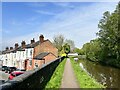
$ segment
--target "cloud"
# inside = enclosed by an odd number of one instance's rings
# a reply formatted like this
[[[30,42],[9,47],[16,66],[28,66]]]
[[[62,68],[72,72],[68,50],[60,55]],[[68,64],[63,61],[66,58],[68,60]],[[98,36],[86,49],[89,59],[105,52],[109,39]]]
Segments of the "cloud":
[[[10,38],[4,37],[2,43],[2,47],[5,48],[7,46],[14,46],[15,43],[19,43],[20,46],[23,39],[24,41],[25,39],[26,43],[30,43],[30,41],[33,37],[34,39],[35,37],[36,41],[39,35],[39,34],[40,33],[36,32],[31,34],[21,36],[14,38]]]
[[[22,22],[19,21],[19,22],[15,20],[13,20],[9,23],[14,26],[18,26],[22,25]]]
[[[44,37],[52,40],[53,36],[57,34],[63,34],[67,39],[71,39],[75,41],[75,45],[78,47],[82,47],[83,44],[90,41],[92,39],[96,38],[96,32],[98,32],[98,28],[97,26],[98,22],[101,18],[103,13],[106,11],[110,11],[112,12],[114,10],[117,3],[95,3],[87,6],[86,5],[82,7],[81,6],[77,7],[74,9],[70,10],[66,10],[61,13],[57,14],[55,14],[55,16],[48,21],[41,25],[43,26],[39,25],[38,24],[37,31],[34,32],[36,33],[27,34],[29,35],[24,35],[19,37],[13,38],[7,40],[7,37],[4,41],[4,46],[7,45],[11,46],[12,45],[16,42],[20,42],[19,43],[23,40],[26,40],[29,44],[30,39],[35,38],[37,41],[38,39],[38,37],[41,33],[46,36]],[[41,12],[43,13],[50,14],[46,12],[45,12]]]
[[[71,2],[53,2],[54,5],[66,8],[74,8],[75,6],[71,4],[69,3]]]
[[[34,11],[40,14],[51,15],[57,15],[55,13],[46,11],[40,10],[36,10]]]
[[[39,7],[45,7],[46,5],[46,3],[42,3],[42,4],[38,2],[33,2],[31,3],[27,3],[26,5],[30,7],[36,7],[34,8]]]
[[[66,37],[67,38],[72,39],[74,40],[77,47],[80,47],[85,43],[92,39],[96,38],[96,32],[98,32],[98,30],[97,26],[98,22],[101,18],[103,13],[108,10],[109,11],[113,11],[115,8],[116,4],[114,3],[96,3],[89,6],[87,6],[80,8],[82,7],[79,7],[73,10],[69,10],[55,16],[51,21],[47,22],[43,25],[41,29],[43,29],[46,33],[47,31],[50,32],[55,32],[50,35],[53,36],[53,34],[61,33],[65,35]]]
[[[11,33],[11,31],[9,30],[4,30],[3,32],[7,34]]]

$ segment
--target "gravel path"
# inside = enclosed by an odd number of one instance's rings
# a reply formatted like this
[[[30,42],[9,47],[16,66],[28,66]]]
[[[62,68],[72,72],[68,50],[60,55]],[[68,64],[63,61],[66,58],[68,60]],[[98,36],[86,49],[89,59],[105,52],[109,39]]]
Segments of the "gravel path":
[[[66,62],[64,71],[61,85],[61,88],[80,88],[78,84],[77,83],[74,73],[71,63],[69,57]]]

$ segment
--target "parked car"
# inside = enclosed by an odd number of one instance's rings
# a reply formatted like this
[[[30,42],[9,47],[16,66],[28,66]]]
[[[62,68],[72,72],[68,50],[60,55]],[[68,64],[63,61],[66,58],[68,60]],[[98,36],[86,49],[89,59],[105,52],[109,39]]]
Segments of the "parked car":
[[[10,73],[17,70],[17,68],[15,67],[8,67],[8,72]]]
[[[4,84],[6,81],[4,80],[0,80],[0,85]]]
[[[2,71],[2,66],[0,66],[0,71]]]
[[[2,66],[2,71],[3,71],[7,72],[8,71],[8,67],[6,66]]]
[[[8,79],[11,80],[15,77],[20,75],[24,73],[23,71],[15,71],[11,72]]]
[[[16,71],[27,71],[24,69],[18,69],[17,67]]]

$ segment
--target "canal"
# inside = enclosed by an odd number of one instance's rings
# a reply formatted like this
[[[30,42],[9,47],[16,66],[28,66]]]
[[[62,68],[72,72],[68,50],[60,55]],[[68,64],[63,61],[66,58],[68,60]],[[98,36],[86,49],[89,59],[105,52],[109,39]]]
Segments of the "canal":
[[[106,88],[120,88],[120,69],[117,69],[112,67],[104,66],[100,64],[86,60],[78,60],[78,62],[81,68],[83,68],[83,70],[85,70],[89,75],[95,79],[97,79],[95,80],[102,84],[106,86],[108,87]]]

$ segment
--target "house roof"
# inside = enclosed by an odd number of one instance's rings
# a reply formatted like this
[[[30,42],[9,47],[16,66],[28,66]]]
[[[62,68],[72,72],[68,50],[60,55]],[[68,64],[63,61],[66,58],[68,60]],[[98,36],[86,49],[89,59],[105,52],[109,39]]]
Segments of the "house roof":
[[[20,51],[24,51],[26,47],[27,48],[33,48],[40,44],[40,41],[38,41],[32,44],[29,44],[25,45],[25,48],[22,48],[22,46],[20,46],[16,49],[10,50],[7,51],[7,50],[2,51],[2,54],[4,54],[12,52]],[[48,39],[46,40],[44,40],[44,42],[49,41]]]
[[[25,48],[33,48],[40,44],[40,41],[38,41],[32,44],[27,44]]]
[[[33,48],[37,46],[37,44],[38,46],[40,42],[38,41],[32,44],[29,44],[25,45],[25,47],[24,49],[21,45],[17,50],[18,51],[25,51],[25,49],[26,48]]]
[[[51,53],[48,52],[45,52],[41,53],[32,59],[41,60],[46,56]]]
[[[40,44],[40,41],[38,41],[32,44],[27,44],[25,48],[33,48]],[[48,41],[48,39],[46,40],[44,40],[44,42]]]

